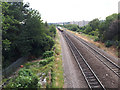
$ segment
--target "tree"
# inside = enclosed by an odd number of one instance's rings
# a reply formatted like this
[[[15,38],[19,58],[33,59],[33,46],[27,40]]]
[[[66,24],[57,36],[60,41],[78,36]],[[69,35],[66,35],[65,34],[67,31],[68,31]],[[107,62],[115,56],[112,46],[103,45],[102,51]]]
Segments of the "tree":
[[[107,31],[107,32],[104,33],[104,36],[105,40],[117,40],[119,38],[117,38],[119,33],[118,32],[119,28],[118,30],[118,23],[120,23],[120,20],[116,20],[112,22],[109,27]]]
[[[79,26],[75,24],[67,24],[69,25],[64,25],[64,27],[70,30],[75,31],[79,30]]]
[[[49,29],[50,33],[51,38],[52,37],[55,37],[56,31],[56,29],[54,25],[50,25]]]
[[[93,20],[89,22],[89,24],[91,27],[93,31],[94,31],[99,28],[99,26],[100,22],[98,18],[94,19]]]
[[[20,2],[15,2],[11,3],[12,2],[8,3],[2,3],[3,10],[2,15],[3,13],[2,22],[3,20],[2,24],[3,36],[2,40],[3,48],[3,57],[5,61],[2,63],[4,63],[3,65],[4,67],[5,62],[10,61],[8,62],[12,62],[16,60],[17,58],[28,55],[33,55],[37,57],[41,55],[47,50],[50,50],[54,44],[54,41],[52,37],[55,37],[56,31],[55,27],[54,26],[50,27],[49,26],[47,28],[47,23],[44,24],[42,20],[41,21],[41,16],[39,12],[38,11],[31,8],[29,8],[29,2],[28,4],[24,4]],[[51,33],[52,36],[50,37],[49,33]],[[49,29],[50,28],[50,31]]]
[[[103,42],[110,39],[109,37],[113,34],[111,32],[111,35],[107,33],[110,33],[111,29],[110,31],[110,27],[112,30],[112,27],[116,24],[114,23],[118,24],[115,22],[113,22],[117,20],[118,16],[117,14],[113,14],[111,15],[107,17],[106,16],[106,20],[100,24],[99,29],[99,37],[102,42]],[[113,26],[113,24],[114,24],[114,25]],[[112,26],[111,27],[111,25],[112,25]],[[116,30],[115,31],[116,33]]]
[[[92,27],[89,25],[87,25],[85,30],[83,31],[85,34],[89,34],[92,30]]]

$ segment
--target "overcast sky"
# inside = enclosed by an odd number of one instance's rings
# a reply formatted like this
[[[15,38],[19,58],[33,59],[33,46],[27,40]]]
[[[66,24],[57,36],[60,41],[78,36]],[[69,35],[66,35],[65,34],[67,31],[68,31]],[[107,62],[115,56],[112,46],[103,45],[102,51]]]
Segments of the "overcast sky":
[[[43,21],[47,21],[49,23],[59,22],[76,21],[87,20],[85,21],[89,20],[88,21],[95,19],[93,18],[105,19],[105,17],[114,13],[118,13],[118,3],[120,0],[24,0],[24,2],[28,2],[30,3],[30,7],[39,11],[41,15],[41,17]]]

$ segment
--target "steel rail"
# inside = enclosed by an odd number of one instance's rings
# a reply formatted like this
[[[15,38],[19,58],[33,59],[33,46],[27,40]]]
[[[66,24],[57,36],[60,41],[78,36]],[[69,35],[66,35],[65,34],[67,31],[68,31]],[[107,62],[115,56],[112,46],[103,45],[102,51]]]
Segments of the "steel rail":
[[[81,54],[73,43],[67,36],[67,34],[66,36],[63,32],[63,36],[64,36],[67,43],[71,51],[72,52],[75,59],[80,69],[81,70],[84,77],[90,89],[98,88],[102,88],[100,89],[105,90],[104,86],[102,84],[94,72],[88,64],[85,59]]]
[[[73,35],[76,39],[78,39],[82,45],[84,45],[87,50],[88,50],[98,59],[112,71],[120,78],[120,67],[110,60],[109,58],[102,54],[91,46],[89,45],[88,44],[88,43],[83,40],[82,39],[78,37],[73,34],[69,33],[69,34]],[[101,58],[102,56],[102,60]],[[67,33],[68,33],[68,32],[67,31]],[[81,42],[82,42],[83,43],[81,43]],[[89,48],[90,48],[90,49],[89,50]],[[94,52],[93,53],[93,51],[94,51]],[[99,55],[96,55],[97,54]],[[100,58],[100,56],[101,56],[101,57]],[[110,64],[111,64],[111,65],[110,66]]]

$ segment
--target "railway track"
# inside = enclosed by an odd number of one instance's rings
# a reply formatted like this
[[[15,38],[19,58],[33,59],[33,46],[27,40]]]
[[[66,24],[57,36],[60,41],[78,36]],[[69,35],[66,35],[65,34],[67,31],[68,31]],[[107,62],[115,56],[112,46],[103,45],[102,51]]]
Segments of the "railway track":
[[[67,35],[63,33],[63,35],[71,51],[72,52],[75,59],[79,67],[82,72],[83,76],[84,76],[87,83],[90,89],[98,88],[104,90],[106,89],[104,87],[94,72],[88,64],[85,59],[78,50],[73,43],[68,37]]]
[[[87,43],[87,42],[76,36],[66,31],[67,33],[68,34],[73,36],[80,41],[81,44],[85,46],[87,50],[91,52],[93,55],[105,65],[112,71],[120,78],[120,67],[115,63],[107,57],[101,53],[93,47]]]

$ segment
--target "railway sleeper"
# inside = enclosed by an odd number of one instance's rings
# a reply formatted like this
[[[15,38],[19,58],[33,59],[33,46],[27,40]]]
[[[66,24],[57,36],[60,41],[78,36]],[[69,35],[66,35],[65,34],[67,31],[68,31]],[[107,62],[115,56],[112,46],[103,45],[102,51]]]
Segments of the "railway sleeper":
[[[93,74],[89,75],[91,74],[86,74],[86,77],[94,77],[95,78]]]
[[[95,86],[91,87],[93,88],[101,88],[101,86],[99,85]]]
[[[78,62],[82,65],[86,63],[82,61]]]
[[[88,75],[94,75],[90,72],[83,72]]]
[[[89,69],[85,67],[87,67],[86,63],[85,65],[81,65],[82,69],[86,69],[89,70]]]
[[[89,72],[89,70],[87,69],[83,69],[84,72]]]
[[[86,78],[88,79],[94,79],[94,76],[90,76],[88,77]]]
[[[87,79],[91,82],[93,82],[97,80],[93,78],[94,79]]]
[[[85,62],[81,60],[81,62],[79,59],[79,63],[82,65],[86,65]]]
[[[89,82],[91,86],[100,86],[98,82]]]

